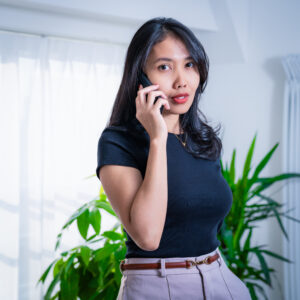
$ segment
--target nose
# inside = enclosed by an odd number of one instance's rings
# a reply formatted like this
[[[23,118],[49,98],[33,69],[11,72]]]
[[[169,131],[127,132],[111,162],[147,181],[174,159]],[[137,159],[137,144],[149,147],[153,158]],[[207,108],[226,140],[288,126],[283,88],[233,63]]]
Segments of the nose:
[[[182,74],[178,73],[175,79],[174,84],[174,85],[176,89],[186,87],[187,83],[186,80]]]

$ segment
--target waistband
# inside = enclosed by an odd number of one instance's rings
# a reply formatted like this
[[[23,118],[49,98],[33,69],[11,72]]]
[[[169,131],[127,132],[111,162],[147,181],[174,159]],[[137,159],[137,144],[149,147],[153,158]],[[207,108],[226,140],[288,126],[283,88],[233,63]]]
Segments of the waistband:
[[[200,270],[202,273],[219,267],[224,261],[220,252],[219,247],[216,248],[216,249],[208,253],[199,256],[193,257],[183,257],[161,258],[125,258],[124,261],[126,264],[151,263],[161,263],[161,269],[153,269],[131,270],[120,270],[123,275],[131,275],[135,274],[146,275],[152,275],[165,276],[168,274],[184,274],[199,273]],[[219,258],[210,264],[206,264],[196,265],[189,268],[165,268],[165,262],[183,262],[186,260],[199,261],[204,259],[208,256],[211,256],[217,253],[219,254]]]

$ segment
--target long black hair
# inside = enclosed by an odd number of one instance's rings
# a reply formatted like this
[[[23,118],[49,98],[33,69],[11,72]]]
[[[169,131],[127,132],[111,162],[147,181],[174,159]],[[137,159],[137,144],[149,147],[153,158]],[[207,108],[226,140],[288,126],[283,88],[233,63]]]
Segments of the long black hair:
[[[182,141],[186,141],[186,150],[195,157],[213,160],[219,159],[222,148],[222,141],[217,135],[220,129],[220,123],[216,130],[209,126],[206,118],[199,108],[200,97],[205,89],[207,83],[209,66],[209,60],[202,45],[190,29],[178,21],[172,18],[158,17],[149,20],[140,27],[133,37],[127,51],[123,75],[118,92],[115,99],[110,119],[106,127],[111,126],[127,126],[141,132],[147,132],[142,125],[136,118],[136,110],[135,101],[138,89],[138,74],[145,66],[148,57],[153,46],[165,39],[168,33],[173,33],[176,37],[180,38],[187,48],[191,56],[197,65],[199,70],[200,80],[199,86],[196,90],[193,102],[189,110],[185,113],[179,115],[179,120],[180,126],[184,133]]]

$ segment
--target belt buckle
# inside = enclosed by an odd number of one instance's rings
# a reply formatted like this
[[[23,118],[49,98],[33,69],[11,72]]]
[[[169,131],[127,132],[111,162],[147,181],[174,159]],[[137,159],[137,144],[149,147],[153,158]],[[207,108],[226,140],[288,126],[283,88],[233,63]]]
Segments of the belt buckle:
[[[208,260],[210,257],[211,256],[207,256],[203,261],[203,263],[207,264],[211,264],[208,262]]]
[[[185,261],[190,263],[191,264],[187,265],[187,268],[192,268],[190,267],[194,266],[198,264],[199,265],[204,263],[208,265],[209,263],[210,265],[209,261],[208,261],[211,256],[207,256],[206,258],[200,261],[195,261],[197,262],[190,260]]]
[[[196,262],[191,260],[186,260],[187,263],[191,263],[186,265],[188,266],[187,267],[188,269],[191,268],[191,267],[196,265]]]

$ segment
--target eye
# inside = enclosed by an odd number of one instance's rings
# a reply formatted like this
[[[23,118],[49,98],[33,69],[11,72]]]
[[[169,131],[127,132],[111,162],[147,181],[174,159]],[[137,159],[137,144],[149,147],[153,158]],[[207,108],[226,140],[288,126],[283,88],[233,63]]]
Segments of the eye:
[[[188,62],[187,65],[190,64],[192,64],[191,68],[192,67],[194,67],[194,62],[190,61],[192,62]]]
[[[166,69],[162,69],[160,68],[166,66],[169,67],[168,65],[164,64],[157,67],[159,68],[157,69],[164,70]]]

